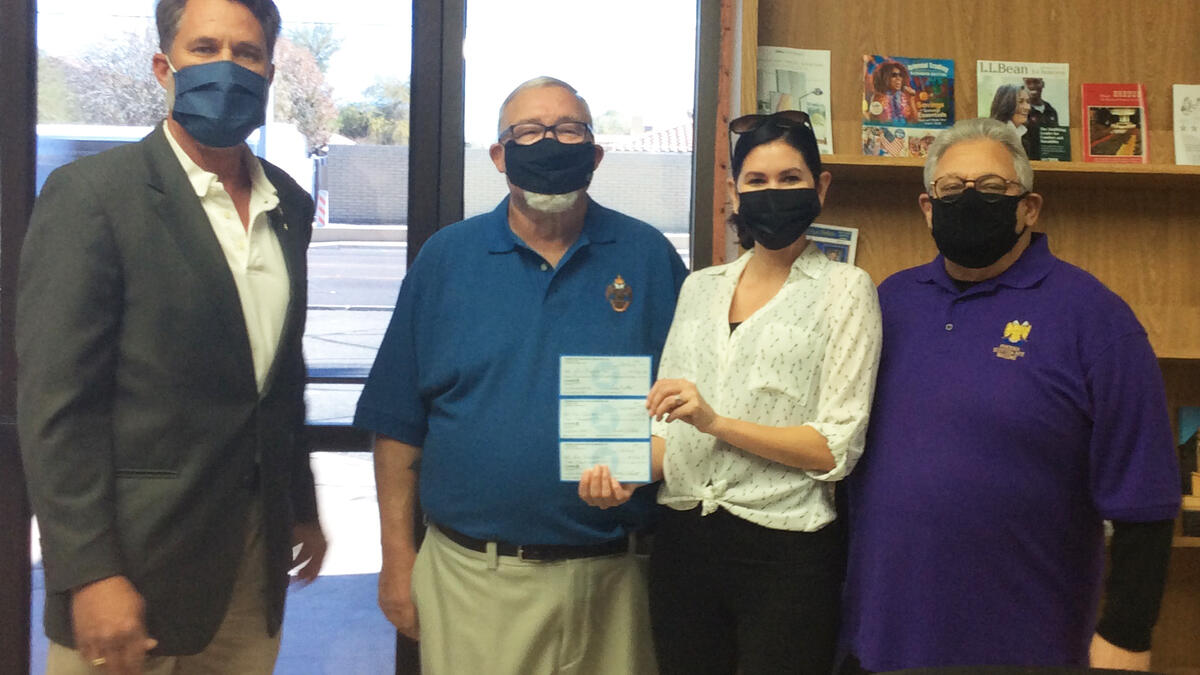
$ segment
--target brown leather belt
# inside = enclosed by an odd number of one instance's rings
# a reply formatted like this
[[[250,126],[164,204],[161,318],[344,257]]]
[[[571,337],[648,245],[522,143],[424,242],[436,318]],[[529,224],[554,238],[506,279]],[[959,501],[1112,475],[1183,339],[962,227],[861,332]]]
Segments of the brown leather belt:
[[[590,545],[518,545],[505,542],[496,542],[497,555],[517,557],[522,560],[545,562],[616,555],[626,553],[629,549],[630,539],[627,537]],[[435,525],[439,532],[460,546],[476,552],[486,552],[489,541],[474,538],[441,525]]]

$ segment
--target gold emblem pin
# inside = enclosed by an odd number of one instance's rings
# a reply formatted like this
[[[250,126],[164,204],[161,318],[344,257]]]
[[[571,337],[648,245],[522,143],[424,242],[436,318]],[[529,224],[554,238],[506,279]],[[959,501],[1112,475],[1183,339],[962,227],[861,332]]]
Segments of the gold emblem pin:
[[[998,358],[1014,361],[1022,357],[1027,353],[1019,347],[1028,341],[1032,326],[1028,321],[1020,322],[1014,320],[1007,323],[1004,329],[1003,336],[1004,342],[992,349],[994,353]]]
[[[606,288],[605,296],[615,312],[623,312],[627,310],[631,303],[633,295],[631,288],[627,285],[622,276],[618,275]]]

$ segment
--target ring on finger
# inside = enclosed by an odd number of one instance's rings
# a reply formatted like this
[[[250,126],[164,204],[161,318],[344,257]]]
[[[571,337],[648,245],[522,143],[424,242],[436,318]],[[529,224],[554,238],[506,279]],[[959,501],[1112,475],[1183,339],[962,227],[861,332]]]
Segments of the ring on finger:
[[[675,397],[674,395],[674,405],[677,407],[683,404],[683,400],[680,395],[676,395]]]
[[[105,657],[98,657],[90,660],[90,665],[94,667],[100,667],[106,665],[107,661]]]

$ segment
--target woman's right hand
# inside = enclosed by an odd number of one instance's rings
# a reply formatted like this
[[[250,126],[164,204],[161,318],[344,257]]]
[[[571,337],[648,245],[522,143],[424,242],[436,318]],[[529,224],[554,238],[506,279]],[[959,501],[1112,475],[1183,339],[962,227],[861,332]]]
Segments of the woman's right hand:
[[[580,479],[578,493],[581,499],[590,505],[603,509],[615,507],[625,503],[631,498],[637,485],[626,486],[622,484],[613,477],[608,466],[604,465],[597,465],[584,471]]]

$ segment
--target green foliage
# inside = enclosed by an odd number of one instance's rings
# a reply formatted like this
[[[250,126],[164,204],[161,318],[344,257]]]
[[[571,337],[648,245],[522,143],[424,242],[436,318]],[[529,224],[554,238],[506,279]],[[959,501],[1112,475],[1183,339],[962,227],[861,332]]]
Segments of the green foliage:
[[[340,107],[337,124],[339,133],[361,143],[381,145],[407,145],[409,134],[410,86],[408,82],[393,78],[380,78],[363,92],[365,101],[350,103]]]
[[[37,77],[38,111],[38,122],[66,123],[75,121],[78,104],[74,94],[67,84],[67,71],[69,67],[62,60],[48,54],[42,50],[38,50],[38,73]]]
[[[319,69],[323,73],[327,72],[329,61],[343,43],[343,39],[336,36],[332,24],[311,24],[306,26],[287,31],[287,38],[297,46],[305,48],[312,54]]]
[[[614,135],[626,135],[631,133],[631,125],[629,120],[621,113],[615,110],[608,110],[594,120],[594,124],[595,132],[599,134]]]
[[[340,109],[337,121],[337,125],[339,133],[350,138],[357,139],[365,138],[370,134],[372,110],[367,103],[356,102],[344,106]]]

